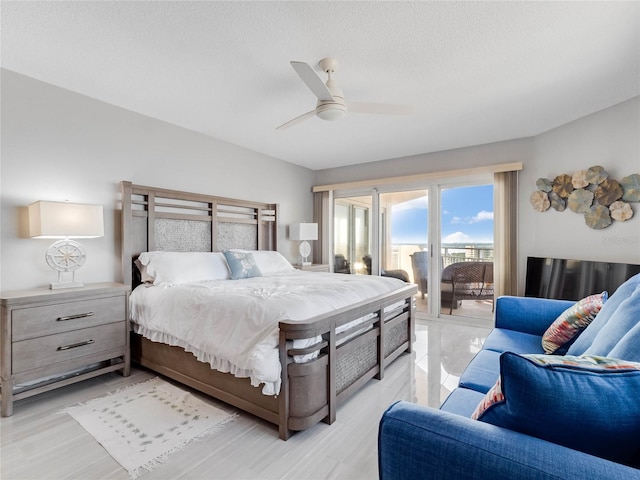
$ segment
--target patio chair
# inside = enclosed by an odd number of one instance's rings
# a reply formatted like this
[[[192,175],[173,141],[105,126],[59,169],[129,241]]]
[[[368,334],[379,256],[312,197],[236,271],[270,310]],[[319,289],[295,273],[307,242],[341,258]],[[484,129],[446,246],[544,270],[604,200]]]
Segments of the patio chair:
[[[391,270],[381,270],[381,276],[397,278],[407,283],[409,282],[409,276],[407,272],[401,269]],[[363,263],[365,264],[365,268],[367,275],[371,275],[372,269],[372,260],[370,255],[366,255],[363,259]]]
[[[442,300],[449,300],[450,304],[450,310],[449,314],[451,314],[454,307],[460,300],[479,300],[490,299],[493,303],[494,297],[493,268],[493,262],[460,262],[447,266],[443,271],[441,277],[441,294]]]
[[[334,273],[340,273],[349,274],[351,273],[350,269],[350,265],[343,254],[334,254]]]
[[[428,252],[424,251],[418,251],[410,255],[412,266],[414,279],[414,283],[416,283],[421,293],[421,298],[424,299],[427,292],[428,278]]]

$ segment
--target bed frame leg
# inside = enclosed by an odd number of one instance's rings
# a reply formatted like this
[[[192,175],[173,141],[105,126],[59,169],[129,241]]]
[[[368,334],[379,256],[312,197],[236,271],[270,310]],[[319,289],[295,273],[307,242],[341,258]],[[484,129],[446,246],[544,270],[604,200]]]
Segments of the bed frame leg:
[[[374,378],[377,380],[383,380],[384,376],[384,350],[385,330],[384,313],[384,309],[382,308],[377,312],[378,318],[378,329],[379,333],[377,339],[377,355],[378,371]]]
[[[415,297],[413,296],[408,298],[409,308],[408,330],[407,334],[408,342],[407,353],[413,353],[413,344],[416,340],[415,332],[416,310],[416,304]]]
[[[328,410],[328,415],[323,420],[324,423],[331,424],[336,421],[337,400],[336,402],[336,360],[337,356],[336,345],[337,337],[335,327],[332,327],[329,333],[329,346],[328,350],[329,360],[327,374],[327,390],[326,394]]]
[[[288,429],[285,425],[280,424],[279,427],[279,437],[280,439],[285,441],[289,439],[292,433],[292,431]]]
[[[281,373],[281,389],[278,397],[279,401],[279,422],[278,426],[279,430],[279,438],[282,440],[286,440],[291,436],[292,432],[288,427],[289,411],[289,384],[288,365],[290,361],[287,352],[288,349],[292,347],[292,341],[287,340],[285,334],[281,329],[279,336],[279,350],[280,362],[282,366]]]

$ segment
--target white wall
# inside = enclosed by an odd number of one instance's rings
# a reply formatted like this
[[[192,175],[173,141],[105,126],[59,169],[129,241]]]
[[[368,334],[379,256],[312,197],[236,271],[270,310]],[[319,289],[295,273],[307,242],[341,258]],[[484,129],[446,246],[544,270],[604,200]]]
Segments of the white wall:
[[[552,179],[559,174],[568,174],[597,165],[602,165],[612,178],[618,180],[628,175],[640,172],[640,96],[536,136],[534,140],[534,161],[526,166],[519,179],[520,259],[523,263],[526,256],[536,256],[632,263],[640,264],[640,203],[631,203],[635,216],[626,222],[614,222],[605,229],[595,230],[586,226],[583,215],[570,211],[558,212],[553,209],[541,213],[534,211],[529,202],[529,197],[536,189],[536,180],[541,177]]]
[[[529,138],[518,139],[444,151],[435,152],[356,165],[316,171],[315,185],[328,185],[353,181],[374,179],[444,171],[513,162],[526,162],[531,159],[533,151],[533,141]]]
[[[524,162],[519,177],[519,243],[518,247],[519,269],[519,291],[523,293],[527,256],[544,256],[640,264],[640,203],[631,204],[636,216],[627,222],[616,222],[606,229],[594,230],[586,226],[583,216],[567,210],[561,213],[554,210],[542,213],[534,211],[529,202],[529,197],[536,189],[536,180],[540,177],[552,178],[563,173],[572,174],[576,171],[601,164],[615,180],[634,173],[640,173],[640,96],[533,137],[363,164],[320,171],[316,171],[315,184],[319,185],[441,171],[518,161]]]
[[[81,241],[87,250],[87,262],[76,274],[84,282],[115,281],[121,278],[119,259],[119,181],[125,180],[144,185],[280,204],[279,251],[295,262],[298,246],[286,239],[286,225],[296,221],[311,221],[313,171],[101,102],[6,70],[1,70],[2,132],[0,185],[1,189],[0,286],[3,291],[44,286],[55,279],[55,273],[45,264],[44,253],[52,240],[27,238],[25,225],[27,205],[38,200],[64,201],[103,204],[105,214],[105,237]]]
[[[35,200],[68,200],[76,202],[99,203],[105,205],[105,238],[82,241],[88,252],[88,261],[77,274],[85,282],[119,280],[119,249],[118,182],[123,179],[141,184],[280,204],[279,250],[292,261],[296,260],[297,246],[286,239],[286,225],[295,221],[311,221],[312,206],[310,186],[521,161],[525,166],[519,178],[519,255],[521,290],[527,256],[549,256],[635,263],[640,263],[640,204],[633,205],[636,216],[628,222],[618,223],[599,231],[588,228],[580,215],[570,212],[535,212],[528,202],[537,178],[554,176],[600,164],[616,179],[640,171],[640,96],[633,99],[533,137],[315,172],[89,98],[6,70],[2,70],[2,136],[0,174],[0,289],[7,290],[43,286],[56,277],[43,260],[49,241],[26,238],[24,209]]]

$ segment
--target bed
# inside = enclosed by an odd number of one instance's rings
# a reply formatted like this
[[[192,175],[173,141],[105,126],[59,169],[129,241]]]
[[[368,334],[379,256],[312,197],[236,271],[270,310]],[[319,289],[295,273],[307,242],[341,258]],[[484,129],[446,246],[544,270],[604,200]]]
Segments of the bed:
[[[274,205],[136,185],[125,181],[121,183],[122,205],[122,266],[124,281],[133,287],[132,300],[146,296],[163,298],[166,293],[177,297],[170,302],[176,309],[158,308],[158,315],[200,317],[208,309],[201,307],[196,311],[185,295],[214,296],[220,301],[241,294],[227,289],[240,284],[248,297],[236,297],[237,306],[248,304],[256,297],[272,297],[296,291],[285,311],[273,306],[277,320],[265,336],[268,340],[266,350],[277,362],[277,374],[268,366],[266,376],[255,375],[239,359],[235,368],[213,369],[221,366],[218,357],[203,355],[203,348],[185,345],[171,333],[153,334],[157,326],[145,327],[136,312],[137,304],[132,307],[132,361],[250,413],[278,426],[280,439],[287,440],[293,432],[307,429],[321,421],[331,424],[335,419],[337,407],[372,378],[383,380],[385,367],[405,352],[411,352],[414,338],[415,305],[413,299],[417,288],[394,279],[367,277],[373,288],[365,297],[340,299],[339,295],[332,293],[322,298],[323,284],[354,280],[342,275],[284,269],[262,276],[237,281],[217,279],[176,285],[155,285],[148,288],[134,264],[150,252],[215,252],[230,252],[253,252],[258,259],[260,251],[277,253],[278,206]],[[234,310],[239,330],[251,313]],[[321,308],[302,308],[311,301],[314,292],[319,292]]]

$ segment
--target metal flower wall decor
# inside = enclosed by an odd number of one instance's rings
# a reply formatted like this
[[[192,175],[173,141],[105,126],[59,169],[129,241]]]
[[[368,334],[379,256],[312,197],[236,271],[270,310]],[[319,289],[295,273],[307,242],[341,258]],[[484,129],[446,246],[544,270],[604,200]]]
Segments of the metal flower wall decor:
[[[640,202],[640,174],[634,174],[624,177],[620,182],[610,178],[602,166],[594,166],[586,170],[580,170],[572,175],[564,174],[558,175],[552,180],[545,178],[539,178],[536,182],[537,190],[530,196],[530,202],[536,211],[543,212],[551,208],[561,212],[568,208],[573,212],[583,214],[587,225],[594,229],[602,229],[608,227],[614,221],[625,221],[631,218],[634,213],[630,203],[635,202]]]

